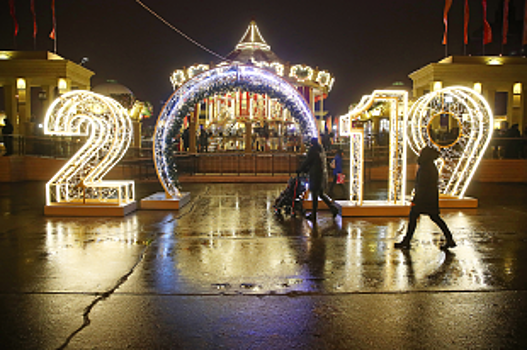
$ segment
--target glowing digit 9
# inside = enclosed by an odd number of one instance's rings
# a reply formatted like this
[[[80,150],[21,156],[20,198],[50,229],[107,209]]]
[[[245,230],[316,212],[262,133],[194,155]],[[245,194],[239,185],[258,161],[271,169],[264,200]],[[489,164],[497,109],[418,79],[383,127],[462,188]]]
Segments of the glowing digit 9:
[[[440,193],[449,196],[463,198],[469,184],[490,141],[492,133],[493,117],[489,105],[482,96],[475,91],[465,87],[456,86],[442,89],[423,96],[412,106],[408,115],[407,129],[410,147],[417,155],[423,147],[428,145],[439,150],[441,154],[440,165]]]
[[[134,181],[102,181],[103,177],[107,174],[124,155],[129,147],[132,136],[132,124],[126,110],[113,99],[88,91],[79,90],[66,93],[52,103],[47,112],[44,123],[44,133],[49,135],[70,136],[87,136],[86,142],[79,150],[52,178],[46,185],[46,196],[47,206],[58,203],[79,204],[85,203],[94,204],[119,204],[128,203],[134,200]]]

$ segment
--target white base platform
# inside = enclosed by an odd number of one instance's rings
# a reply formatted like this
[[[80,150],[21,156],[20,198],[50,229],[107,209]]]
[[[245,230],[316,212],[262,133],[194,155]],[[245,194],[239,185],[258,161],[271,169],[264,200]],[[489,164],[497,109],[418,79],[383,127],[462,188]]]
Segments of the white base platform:
[[[131,213],[137,209],[137,202],[135,201],[129,203],[120,205],[90,204],[56,204],[46,205],[44,208],[44,215],[49,216],[65,216],[96,217],[123,217]]]
[[[395,216],[399,217],[408,216],[410,211],[410,203],[408,202],[403,205],[399,205],[391,204],[385,201],[363,201],[362,205],[359,206],[350,201],[342,200],[337,200],[336,202],[341,208],[341,217],[391,217]]]
[[[439,203],[440,208],[451,209],[471,208],[473,209],[478,207],[478,199],[466,197],[462,199],[455,198],[441,197],[440,196]]]
[[[335,202],[339,207],[342,217],[377,217],[408,216],[411,208],[409,200],[405,205],[396,205],[388,203],[385,201],[363,201],[362,206],[356,206],[353,202],[344,200],[336,200]],[[462,199],[444,197],[439,199],[439,205],[441,209],[474,209],[478,207],[478,200],[474,198],[468,198],[466,197]],[[304,209],[308,210],[312,209],[312,203],[311,198],[304,201]],[[318,208],[321,210],[327,210],[328,208],[322,200],[318,200]]]
[[[191,198],[190,192],[182,192],[180,197],[176,198],[166,198],[166,194],[163,192],[159,192],[151,195],[141,200],[141,209],[160,210],[177,210],[188,204]]]

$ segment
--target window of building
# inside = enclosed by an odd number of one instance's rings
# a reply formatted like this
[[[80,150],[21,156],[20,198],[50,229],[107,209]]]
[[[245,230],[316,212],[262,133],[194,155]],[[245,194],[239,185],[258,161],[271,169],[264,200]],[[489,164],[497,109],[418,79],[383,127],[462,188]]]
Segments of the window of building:
[[[494,114],[497,116],[502,116],[507,115],[508,99],[508,92],[501,91],[497,91],[495,94]]]

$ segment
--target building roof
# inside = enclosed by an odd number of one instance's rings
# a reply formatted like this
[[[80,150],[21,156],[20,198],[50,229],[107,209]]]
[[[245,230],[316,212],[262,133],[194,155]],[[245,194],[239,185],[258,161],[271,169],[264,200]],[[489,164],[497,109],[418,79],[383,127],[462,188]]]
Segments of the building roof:
[[[113,80],[110,80],[105,83],[93,87],[92,91],[106,96],[126,94],[133,95],[133,93],[130,89],[123,85]]]
[[[269,63],[274,62],[281,62],[277,55],[272,51],[270,45],[268,45],[261,34],[255,21],[253,19],[250,23],[248,28],[235,48],[227,57],[227,59],[244,63],[249,63],[253,61],[259,62],[264,61]]]

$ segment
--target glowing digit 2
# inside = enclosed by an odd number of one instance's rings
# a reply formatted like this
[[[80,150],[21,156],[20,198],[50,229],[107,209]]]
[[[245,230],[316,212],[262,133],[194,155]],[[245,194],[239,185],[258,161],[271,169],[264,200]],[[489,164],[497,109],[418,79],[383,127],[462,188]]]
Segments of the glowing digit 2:
[[[132,124],[126,110],[113,99],[88,91],[78,90],[66,93],[52,103],[47,112],[44,123],[44,133],[49,135],[70,136],[87,136],[86,142],[79,150],[52,178],[46,185],[46,204],[114,204],[119,205],[134,202],[134,181],[102,181],[103,178],[125,154],[130,144],[132,136]]]

